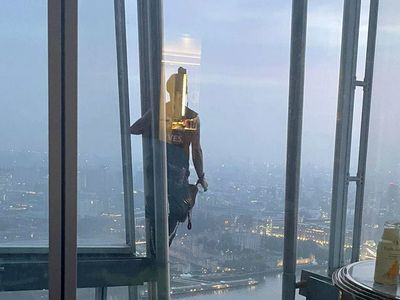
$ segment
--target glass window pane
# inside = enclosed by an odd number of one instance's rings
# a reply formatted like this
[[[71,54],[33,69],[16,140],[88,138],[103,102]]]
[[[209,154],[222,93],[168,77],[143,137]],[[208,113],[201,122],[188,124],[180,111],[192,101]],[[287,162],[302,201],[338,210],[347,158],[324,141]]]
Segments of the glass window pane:
[[[141,109],[139,60],[137,14],[137,1],[130,0],[125,2],[126,15],[126,19],[128,62],[130,106],[130,119],[132,124],[141,117],[142,114]],[[131,135],[132,160],[133,166],[133,186],[134,190],[135,216],[135,222],[136,254],[139,256],[146,256],[146,226],[145,222],[144,183],[143,160],[142,135]]]
[[[108,289],[107,299],[112,300],[129,300],[128,289],[128,287],[112,287]]]
[[[0,53],[0,157],[0,236],[1,286],[0,299],[38,300],[48,298],[48,292],[38,288],[37,281],[46,286],[46,280],[40,266],[28,270],[15,262],[23,255],[25,263],[34,262],[40,257],[41,263],[48,258],[41,257],[42,249],[48,246],[48,103],[48,29],[47,22],[48,6],[45,0],[32,1],[21,0],[17,1],[7,1],[1,4],[0,15],[0,38],[1,42]],[[20,286],[23,291],[8,291]],[[27,252],[36,252],[37,255],[21,254]]]
[[[298,242],[297,250],[298,264],[302,269],[308,269],[321,273],[326,272],[328,257],[328,245],[329,241],[332,182],[337,102],[337,89],[338,85],[342,19],[343,1],[310,1],[308,5],[307,28],[307,40],[305,74],[304,111],[303,124],[302,159],[299,204]]]
[[[126,243],[125,237],[124,198],[123,194],[121,144],[117,71],[116,47],[113,2],[107,1],[78,1],[78,98],[78,242],[79,246],[90,245],[121,245]]]
[[[0,13],[0,36],[2,43],[0,50],[0,88],[1,92],[0,129],[0,246],[45,246],[48,242],[48,137],[48,125],[47,116],[48,112],[47,67],[47,1],[15,1],[3,3]]]
[[[374,70],[371,110],[370,133],[369,138],[363,218],[363,232],[360,259],[369,259],[375,257],[377,244],[383,234],[383,226],[386,221],[399,221],[400,207],[400,170],[399,165],[400,143],[398,137],[398,117],[400,113],[400,106],[398,100],[398,87],[400,67],[400,60],[397,50],[400,46],[400,33],[398,29],[400,25],[398,14],[400,10],[400,2],[389,0],[380,2]]]
[[[95,298],[95,289],[93,288],[78,288],[77,291],[77,300],[94,300]]]
[[[44,290],[40,291],[27,291],[7,292],[0,292],[0,299],[3,300],[47,300],[48,298],[48,292],[47,290]]]
[[[187,230],[187,222],[181,224],[171,247],[171,284],[173,293],[187,299],[236,299],[280,298],[281,289],[281,267],[283,240],[284,178],[285,167],[290,28],[291,4],[287,1],[253,1],[250,6],[247,2],[233,1],[190,1],[174,0],[164,4],[164,60],[166,80],[181,67],[186,68],[188,87],[188,107],[199,115],[201,122],[201,134],[200,139],[203,152],[205,178],[209,185],[208,191],[199,194],[192,215],[192,230]],[[198,175],[191,157],[189,183],[196,183]]]

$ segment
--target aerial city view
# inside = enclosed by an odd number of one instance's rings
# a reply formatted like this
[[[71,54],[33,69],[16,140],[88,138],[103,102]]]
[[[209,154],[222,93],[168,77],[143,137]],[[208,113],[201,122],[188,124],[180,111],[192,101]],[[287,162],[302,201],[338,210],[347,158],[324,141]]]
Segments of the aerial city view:
[[[198,300],[281,299],[282,284],[285,186],[290,58],[291,1],[260,1],[204,0],[200,1],[168,0],[163,7],[162,78],[161,100],[170,104],[173,99],[167,79],[177,72],[183,79],[179,91],[184,127],[198,130],[191,143],[201,141],[202,153],[197,143],[197,162],[189,152],[189,144],[185,144],[185,183],[195,184],[201,177],[208,182],[208,191],[198,192],[191,218],[192,227],[189,231],[187,222],[180,224],[169,249],[171,289],[172,298]],[[120,1],[126,3],[127,80],[130,92],[121,110],[113,1],[79,1],[78,11],[77,122],[78,183],[77,188],[78,248],[99,247],[109,253],[126,244],[126,235],[123,166],[126,162],[121,156],[121,133],[146,114],[141,104],[149,100],[142,96],[141,76],[147,72],[141,64],[136,1]],[[46,253],[49,239],[49,146],[49,111],[48,0],[26,1],[4,1],[0,11],[1,39],[7,47],[0,47],[0,208],[0,253],[5,256],[27,250]],[[300,183],[297,231],[297,276],[303,269],[326,274],[328,263],[336,125],[337,119],[339,74],[343,13],[343,1],[319,0],[310,2],[308,6]],[[360,260],[374,259],[385,221],[397,221],[400,209],[400,145],[398,137],[398,79],[400,64],[395,47],[400,45],[398,17],[392,7],[396,1],[382,5],[376,51],[366,169],[366,178],[356,177],[365,184]],[[149,223],[145,211],[143,128],[134,133],[131,126],[131,146],[134,218],[136,253],[129,253],[143,258],[149,251]],[[362,96],[359,89],[355,92],[351,146],[349,178],[357,176],[358,152],[361,138]],[[355,208],[356,183],[352,181],[349,186],[344,248],[346,263],[350,262]],[[363,77],[368,23],[368,1],[361,1],[360,35],[356,82]],[[46,290],[34,291],[0,292],[0,300],[36,300],[48,298]],[[128,287],[107,287],[108,300],[128,299]],[[94,299],[99,288],[78,288],[78,300]],[[137,289],[140,300],[149,299],[147,283]],[[165,132],[180,124],[170,120],[172,125]],[[120,118],[123,110],[130,118]],[[195,115],[186,119],[188,110]],[[199,169],[199,152],[203,157]]]
[[[186,229],[186,224],[181,224],[170,251],[172,295],[182,297],[225,291],[234,295],[238,289],[256,289],[272,278],[279,285],[276,279],[282,268],[283,228],[283,167],[275,164],[250,162],[227,162],[209,168],[208,179],[211,187],[207,192],[199,195],[192,217],[193,227],[190,231]],[[10,152],[1,152],[0,179],[0,246],[47,246],[48,232],[47,205],[47,162],[46,153]],[[105,246],[120,245],[124,243],[125,233],[122,180],[119,166],[86,158],[80,161],[78,205],[78,239],[80,246]],[[331,173],[315,166],[305,166],[300,199],[298,234],[298,269],[312,269],[322,273],[326,269],[328,253]],[[135,207],[137,255],[145,256],[145,239],[142,173],[139,163],[134,171],[135,185]],[[365,217],[362,258],[367,259],[375,256],[376,242],[380,237],[380,228],[386,219],[370,219]],[[395,183],[388,183],[382,193],[380,202],[368,202],[374,209],[388,214],[387,206],[400,201],[400,189]],[[346,247],[351,248],[351,229],[348,229]],[[146,296],[146,289],[141,289],[142,296]],[[238,171],[246,168],[247,174]],[[352,211],[348,215],[351,224]]]

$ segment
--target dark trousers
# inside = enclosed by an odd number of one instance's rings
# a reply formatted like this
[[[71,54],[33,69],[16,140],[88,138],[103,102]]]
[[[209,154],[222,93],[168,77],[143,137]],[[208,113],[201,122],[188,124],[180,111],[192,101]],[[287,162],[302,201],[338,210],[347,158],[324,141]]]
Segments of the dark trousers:
[[[169,244],[170,246],[176,234],[178,225],[186,220],[190,208],[187,201],[188,197],[190,197],[189,192],[189,188],[188,177],[186,176],[186,172],[180,172],[177,174],[172,174],[172,172],[168,172],[168,193],[169,213],[168,217],[169,235]],[[155,217],[154,196],[153,191],[150,192],[146,198],[146,217],[149,221],[150,231],[150,249],[154,255],[155,244]]]

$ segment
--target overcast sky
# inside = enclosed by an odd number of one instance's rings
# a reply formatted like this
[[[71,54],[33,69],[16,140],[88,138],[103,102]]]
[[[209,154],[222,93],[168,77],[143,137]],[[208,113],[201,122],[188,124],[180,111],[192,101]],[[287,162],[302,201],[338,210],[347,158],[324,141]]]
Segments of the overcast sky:
[[[201,65],[198,71],[199,111],[202,122],[202,142],[206,161],[252,160],[285,164],[287,113],[291,1],[273,0],[266,1],[256,0],[164,0],[165,43],[175,41],[188,34],[201,45]],[[0,11],[0,120],[0,150],[47,151],[47,1],[18,0],[4,2]],[[120,160],[120,145],[113,5],[111,1],[79,1],[79,153]],[[303,149],[303,162],[331,167],[333,163],[334,137],[339,67],[341,25],[343,1],[311,0],[309,5],[306,64]],[[373,94],[388,101],[386,105],[377,106],[371,125],[381,129],[371,129],[376,138],[397,124],[399,110],[396,79],[386,85],[387,77],[394,78],[400,67],[399,58],[392,62],[395,52],[392,45],[399,47],[399,22],[392,15],[390,5],[400,6],[396,2],[387,0],[382,6],[382,14],[390,16],[383,23],[378,39],[376,73],[382,76],[374,81],[379,86]],[[136,5],[130,0],[126,2],[129,51],[131,115],[133,121],[139,114],[139,88]],[[378,122],[387,111],[387,105],[391,106],[386,127]],[[134,155],[139,156],[140,138],[134,138]],[[361,38],[365,33],[366,17],[363,12]],[[400,150],[397,139],[392,149]],[[360,40],[361,48],[366,42]]]

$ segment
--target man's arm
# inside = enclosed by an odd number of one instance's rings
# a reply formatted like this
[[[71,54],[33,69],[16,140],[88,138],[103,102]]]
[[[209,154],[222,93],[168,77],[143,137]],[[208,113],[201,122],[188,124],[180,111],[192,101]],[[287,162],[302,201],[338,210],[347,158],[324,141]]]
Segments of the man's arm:
[[[151,112],[149,109],[146,113],[131,126],[130,129],[131,134],[138,135],[149,133],[151,129]]]
[[[197,130],[192,141],[192,158],[194,166],[195,169],[198,177],[198,182],[196,183],[200,183],[203,187],[205,192],[208,188],[208,185],[205,179],[205,176],[203,168],[203,155],[201,146],[200,141],[200,120],[198,116],[197,119]]]

